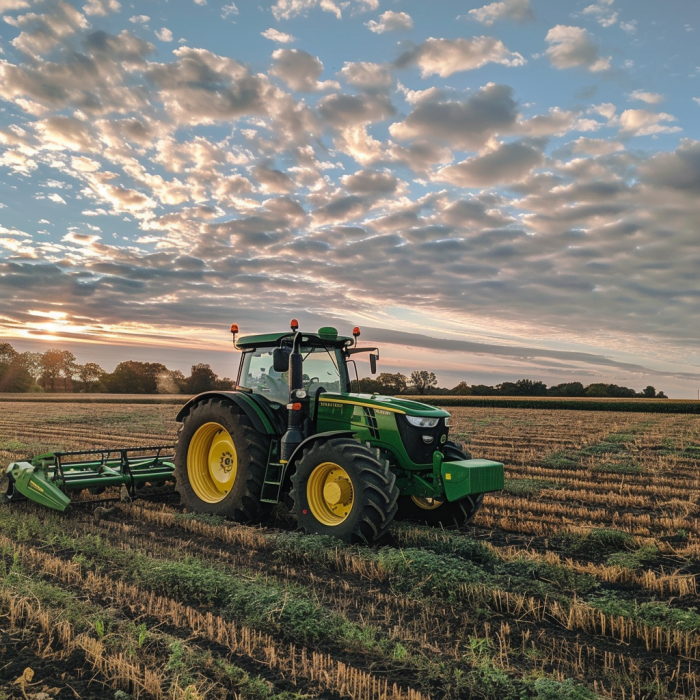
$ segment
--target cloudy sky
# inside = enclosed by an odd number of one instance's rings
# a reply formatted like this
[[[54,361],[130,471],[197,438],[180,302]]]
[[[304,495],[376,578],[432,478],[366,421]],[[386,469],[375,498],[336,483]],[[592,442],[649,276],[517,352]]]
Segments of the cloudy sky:
[[[382,370],[435,369],[443,385],[502,381],[528,377],[547,381],[611,381],[640,389],[650,383],[676,397],[696,397],[700,383],[700,5],[694,0],[598,0],[505,0],[494,3],[410,0],[289,0],[255,3],[244,0],[80,0],[0,0],[0,334],[21,350],[71,347],[81,361],[96,360],[110,370],[120,358],[159,359],[180,368],[209,360],[221,374],[232,374],[228,326],[236,321],[244,333],[286,327],[292,315],[309,331],[331,323],[346,332],[359,323],[364,340],[382,343]]]

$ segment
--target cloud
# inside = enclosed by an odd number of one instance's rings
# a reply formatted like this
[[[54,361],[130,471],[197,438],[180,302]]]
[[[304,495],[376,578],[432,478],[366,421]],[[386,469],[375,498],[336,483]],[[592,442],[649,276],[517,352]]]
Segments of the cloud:
[[[52,201],[56,203],[65,204],[67,203],[65,199],[60,195],[57,193],[50,193],[47,198]]]
[[[276,20],[290,19],[301,14],[307,14],[309,10],[318,7],[326,12],[331,12],[340,20],[342,16],[340,8],[331,0],[277,0],[276,4],[272,8],[272,13]]]
[[[513,90],[508,86],[490,83],[461,101],[446,99],[438,94],[428,99],[421,100],[403,121],[391,125],[389,129],[392,136],[398,140],[417,139],[439,139],[456,148],[474,149],[480,148],[493,134],[513,129],[518,115],[517,106],[513,98]]]
[[[657,93],[650,92],[646,92],[638,89],[629,94],[628,96],[630,100],[637,100],[642,101],[648,104],[658,104],[665,100],[663,96]]]
[[[663,133],[672,133],[681,131],[681,127],[664,125],[662,122],[672,122],[677,121],[674,116],[666,113],[656,113],[642,109],[635,110],[626,110],[621,114],[619,119],[621,136],[636,136],[651,135]]]
[[[89,16],[105,16],[111,13],[119,12],[121,8],[120,3],[116,0],[89,0],[83,7],[83,11]]]
[[[522,23],[532,21],[535,19],[529,0],[506,0],[503,2],[495,2],[482,7],[470,10],[468,14],[471,18],[488,26],[492,26],[496,20],[507,19]]]
[[[407,31],[413,29],[413,20],[407,13],[403,12],[386,11],[380,16],[379,21],[371,20],[364,24],[374,33],[380,34],[391,31]]]
[[[53,14],[41,14],[31,13],[14,17],[5,16],[6,22],[22,30],[20,34],[11,42],[15,47],[26,54],[37,57],[52,50],[67,38],[79,31],[87,28],[89,24],[85,17],[75,8],[63,0],[59,0],[53,9]]]
[[[599,55],[597,47],[587,30],[573,26],[557,25],[548,31],[545,40],[550,46],[545,52],[553,66],[559,69],[582,67],[586,68],[592,72],[599,72],[610,68],[610,57],[604,58]]]
[[[369,170],[362,170],[350,175],[342,177],[341,181],[348,191],[354,194],[371,196],[372,195],[386,195],[394,193],[397,188],[397,178],[389,172],[380,172]]]
[[[226,19],[230,16],[234,16],[239,14],[239,11],[235,3],[231,2],[231,3],[227,5],[223,5],[221,9],[221,15],[222,19]]]
[[[700,105],[700,98],[699,98],[693,97],[695,98],[690,98],[699,105]]]
[[[488,187],[498,184],[507,184],[521,181],[535,168],[544,164],[545,159],[541,146],[521,141],[499,144],[483,153],[469,158],[457,164],[448,166],[441,169],[435,174],[434,179],[441,182],[447,182],[458,187],[468,187],[473,188]]]
[[[129,18],[129,22],[136,24],[144,24],[150,21],[150,17],[146,15],[136,15]]]
[[[161,41],[165,42],[169,42],[173,41],[173,35],[171,30],[167,28],[161,28],[161,30],[155,32],[156,37]]]
[[[614,0],[600,0],[598,3],[587,6],[582,12],[583,15],[590,14],[595,15],[597,20],[600,25],[607,28],[614,25],[618,19],[618,13],[612,9],[612,7]]]
[[[395,110],[388,97],[381,95],[358,96],[343,94],[335,94],[324,98],[319,102],[318,110],[328,123],[336,127],[349,127],[383,120],[394,114]]]
[[[628,22],[620,22],[620,28],[628,34],[632,35],[636,33],[637,29],[637,20],[632,20]]]
[[[608,154],[624,150],[623,143],[611,141],[607,139],[595,139],[580,137],[573,144],[573,153],[583,153],[595,156]]]
[[[367,62],[357,62],[353,63],[345,63],[344,67],[341,69],[340,74],[350,85],[359,89],[372,91],[385,89],[391,86],[392,80],[391,72],[386,65]]]
[[[72,117],[54,116],[37,123],[36,128],[42,138],[45,147],[54,150],[61,150],[65,149],[86,152],[99,152],[99,146],[90,129],[85,123]]]
[[[561,135],[565,133],[577,124],[578,113],[573,111],[565,111],[555,107],[550,109],[548,113],[543,115],[539,115],[520,121],[516,128],[517,133],[527,136],[537,137],[538,136]]]
[[[640,174],[642,181],[655,187],[663,187],[691,194],[696,197],[700,194],[700,142],[688,139],[684,139],[676,151],[668,153],[658,153],[640,167]]]
[[[29,4],[28,0],[0,0],[0,12],[4,12],[23,9],[28,8]]]
[[[272,56],[274,63],[270,73],[282,79],[290,89],[303,92],[314,92],[331,88],[339,88],[338,82],[330,81],[319,82],[318,79],[323,71],[323,64],[319,59],[300,49],[278,49],[273,52]]]
[[[273,28],[270,28],[260,33],[263,37],[275,42],[282,43],[291,43],[297,40],[294,36],[277,30]]]
[[[418,64],[423,78],[433,75],[447,77],[457,72],[477,69],[489,63],[495,63],[508,66],[521,66],[527,62],[519,53],[509,51],[502,41],[490,37],[480,36],[470,40],[462,38],[453,40],[429,38],[421,45],[404,53],[396,62],[396,66],[402,68],[414,64]]]

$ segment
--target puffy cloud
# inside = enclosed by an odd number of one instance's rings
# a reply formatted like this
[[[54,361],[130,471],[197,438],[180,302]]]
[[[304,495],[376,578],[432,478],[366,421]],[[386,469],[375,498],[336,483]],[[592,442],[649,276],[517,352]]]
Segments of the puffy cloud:
[[[121,8],[120,3],[116,0],[88,0],[87,4],[83,6],[83,11],[89,16],[105,16],[111,13],[119,12]]]
[[[53,9],[53,14],[42,14],[30,13],[16,17],[5,16],[6,22],[23,30],[19,36],[11,42],[18,49],[32,56],[39,56],[50,51],[57,46],[64,40],[78,31],[87,28],[89,24],[85,17],[74,7],[63,0],[59,0]]]
[[[336,94],[323,98],[319,103],[319,112],[329,123],[337,127],[353,126],[382,120],[394,114],[395,110],[388,97],[382,95],[360,96],[341,94]]]
[[[509,143],[502,143],[484,153],[469,158],[457,164],[448,166],[441,169],[435,174],[434,179],[438,181],[448,182],[459,187],[488,187],[497,184],[506,184],[521,181],[536,167],[543,165],[545,158],[541,147],[527,142],[517,141]]]
[[[407,13],[403,12],[386,11],[380,16],[379,21],[373,20],[368,21],[365,25],[374,33],[380,34],[391,31],[405,31],[413,29],[413,20]]]
[[[598,49],[587,30],[573,26],[557,25],[548,31],[545,40],[550,45],[545,52],[553,66],[559,69],[565,69],[577,67],[584,67],[593,72],[610,69],[610,57],[604,58],[599,55]]]
[[[278,0],[272,8],[273,15],[278,21],[284,19],[290,19],[301,14],[305,14],[311,9],[318,7],[324,11],[333,13],[339,20],[342,16],[340,8],[331,0]]]
[[[565,133],[573,127],[576,123],[578,113],[571,111],[565,111],[556,107],[550,109],[548,114],[540,115],[524,120],[520,121],[517,127],[517,133],[529,136],[547,136],[556,134],[560,135]]]
[[[264,165],[260,165],[253,168],[252,174],[260,184],[264,191],[274,193],[287,193],[294,189],[294,181],[287,175],[279,170],[270,168]]]
[[[163,64],[151,64],[146,72],[147,77],[157,87],[159,96],[171,116],[179,122],[190,123],[208,123],[219,120],[229,120],[245,114],[267,114],[275,96],[266,77],[259,75],[251,75],[246,67],[234,60],[220,56],[204,49],[193,49],[182,47],[174,51],[176,58],[175,62]]]
[[[28,8],[29,4],[28,0],[0,0],[0,13]]]
[[[98,152],[100,146],[85,123],[72,117],[54,116],[37,123],[36,127],[41,137],[44,148],[60,150],[67,149],[75,151]]]
[[[667,153],[658,153],[640,167],[640,174],[642,181],[655,187],[660,186],[688,193],[696,197],[700,194],[700,142],[688,139],[684,139],[676,151]]]
[[[509,51],[502,41],[490,37],[480,36],[471,40],[460,38],[454,40],[430,38],[420,45],[406,52],[397,60],[396,65],[400,67],[416,64],[420,67],[422,77],[436,75],[447,77],[457,72],[476,69],[490,63],[496,63],[508,66],[521,66],[527,62],[519,53]]]
[[[396,177],[388,172],[380,172],[369,170],[361,170],[352,175],[344,176],[341,180],[343,184],[350,193],[361,195],[387,195],[396,191],[398,182]]]
[[[643,91],[638,89],[629,94],[629,98],[632,100],[637,100],[642,101],[648,104],[658,104],[665,100],[663,96],[657,93]]]
[[[155,32],[156,37],[161,41],[165,42],[169,42],[173,41],[173,35],[170,29],[164,27],[159,30]]]
[[[605,155],[624,150],[623,143],[611,141],[607,139],[595,139],[580,137],[573,144],[573,153],[583,153],[596,156],[599,155]]]
[[[391,86],[392,80],[391,74],[387,66],[381,64],[365,62],[356,62],[354,63],[345,63],[340,73],[347,83],[359,89],[372,91],[385,89]]]
[[[612,9],[612,7],[614,0],[600,0],[599,2],[588,6],[582,11],[582,14],[590,14],[595,15],[599,24],[604,27],[609,27],[614,25],[617,21],[618,17],[618,13]]]
[[[137,15],[130,17],[129,21],[132,23],[137,24],[143,24],[147,23],[150,19],[150,17],[145,15]]]
[[[620,135],[625,136],[635,136],[650,135],[662,133],[672,133],[681,131],[680,127],[666,125],[661,122],[673,122],[677,119],[672,115],[665,113],[656,113],[642,109],[636,110],[626,110],[621,114],[619,119],[620,125]]]
[[[223,5],[221,9],[221,16],[223,20],[233,15],[234,16],[239,14],[239,11],[236,5],[233,2],[227,5]]]
[[[296,37],[286,33],[280,31],[273,28],[270,28],[260,33],[263,37],[275,42],[282,43],[291,43],[296,41]]]
[[[508,86],[490,83],[461,101],[450,100],[438,95],[419,101],[404,121],[390,125],[390,132],[394,138],[402,140],[414,138],[423,139],[438,139],[447,143],[453,147],[471,149],[480,148],[492,136],[496,133],[508,131],[514,127],[518,116],[517,106],[513,98],[513,90]]]
[[[502,19],[510,19],[520,23],[534,20],[534,14],[531,8],[530,0],[506,0],[502,2],[495,2],[482,7],[470,10],[468,14],[471,18],[488,26],[493,25],[495,21]]]
[[[332,81],[319,82],[318,79],[323,71],[323,64],[319,59],[302,50],[296,49],[278,49],[272,53],[274,64],[269,73],[282,79],[291,90],[306,92],[313,92],[336,87],[340,87],[336,82]]]

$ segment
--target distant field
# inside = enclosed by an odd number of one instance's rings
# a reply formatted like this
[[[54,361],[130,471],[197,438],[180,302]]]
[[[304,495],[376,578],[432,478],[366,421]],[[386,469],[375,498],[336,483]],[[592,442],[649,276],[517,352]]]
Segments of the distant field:
[[[255,528],[184,514],[176,501],[123,504],[106,519],[95,520],[88,502],[70,514],[55,514],[26,504],[0,507],[0,697],[23,697],[15,681],[28,666],[62,698],[112,698],[117,687],[143,698],[346,698],[388,700],[483,698],[498,700],[589,700],[594,697],[665,700],[700,697],[700,599],[696,585],[700,566],[700,418],[693,415],[463,406],[453,408],[452,436],[475,455],[506,463],[506,489],[488,496],[473,526],[462,531],[444,531],[395,522],[387,539],[373,547],[345,546],[316,537],[300,537],[283,507],[265,527]],[[0,412],[0,464],[46,450],[172,442],[176,437],[175,406],[165,403],[64,403],[53,398],[47,402],[5,401]]]

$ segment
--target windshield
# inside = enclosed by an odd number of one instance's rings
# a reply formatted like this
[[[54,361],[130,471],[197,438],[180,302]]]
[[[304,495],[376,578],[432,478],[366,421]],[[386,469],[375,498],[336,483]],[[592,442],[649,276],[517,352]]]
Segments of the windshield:
[[[289,401],[288,372],[280,373],[275,371],[273,365],[272,346],[245,352],[243,356],[239,385],[276,402],[285,404]],[[314,397],[317,390],[321,387],[332,393],[343,390],[344,364],[340,351],[333,349],[301,347],[301,353],[303,357],[303,385],[310,397]]]

